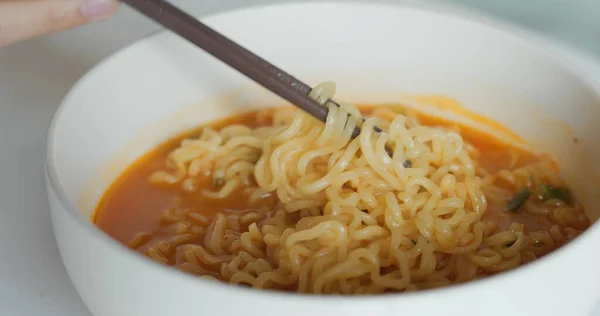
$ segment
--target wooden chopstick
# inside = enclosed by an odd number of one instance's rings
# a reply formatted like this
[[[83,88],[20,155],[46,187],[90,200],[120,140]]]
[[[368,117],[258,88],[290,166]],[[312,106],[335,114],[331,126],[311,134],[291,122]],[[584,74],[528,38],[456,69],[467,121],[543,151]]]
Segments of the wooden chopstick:
[[[164,0],[122,0],[127,4],[210,54],[286,100],[290,102],[325,123],[329,109],[308,96],[313,88],[306,84],[219,33],[177,7]],[[354,131],[352,137],[356,137],[361,133],[358,127]],[[340,105],[331,99],[327,101],[339,106]],[[391,157],[391,152],[386,146],[386,150]],[[375,127],[376,132],[382,132],[379,128]]]

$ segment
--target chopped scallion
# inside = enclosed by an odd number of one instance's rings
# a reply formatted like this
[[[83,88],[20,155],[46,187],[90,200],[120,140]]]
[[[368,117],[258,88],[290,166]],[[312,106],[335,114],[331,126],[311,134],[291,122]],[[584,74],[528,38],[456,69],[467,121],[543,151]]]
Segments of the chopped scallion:
[[[558,199],[562,201],[567,202],[569,199],[569,193],[568,189],[564,188],[555,187],[551,185],[547,184],[541,184],[539,190],[538,195],[540,199],[544,200],[544,201],[552,199]]]
[[[507,211],[511,212],[515,212],[519,210],[524,204],[530,196],[531,195],[531,191],[529,189],[525,189],[518,193],[507,203],[506,207]]]

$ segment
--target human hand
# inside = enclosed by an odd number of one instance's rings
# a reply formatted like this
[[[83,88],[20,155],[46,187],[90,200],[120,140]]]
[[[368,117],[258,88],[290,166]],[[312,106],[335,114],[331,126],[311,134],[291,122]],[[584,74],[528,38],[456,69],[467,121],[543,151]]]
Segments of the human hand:
[[[6,45],[40,35],[60,31],[91,22],[102,20],[114,14],[117,10],[119,5],[116,0],[0,0],[0,47]]]

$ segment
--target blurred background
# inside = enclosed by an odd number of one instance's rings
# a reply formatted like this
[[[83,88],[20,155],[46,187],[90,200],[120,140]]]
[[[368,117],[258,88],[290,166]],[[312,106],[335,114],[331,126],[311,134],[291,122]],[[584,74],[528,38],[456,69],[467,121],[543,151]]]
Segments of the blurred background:
[[[472,9],[477,10],[498,18],[504,19],[537,32],[545,34],[570,44],[580,49],[585,50],[596,56],[600,56],[600,1],[596,0],[451,0],[456,3]]]
[[[29,68],[34,65],[43,68],[34,71],[38,72],[50,67],[54,67],[48,70],[62,69],[61,78],[69,85],[87,69],[103,58],[135,40],[142,38],[159,30],[158,26],[125,7],[117,17],[107,22],[89,26],[66,32],[32,40],[0,50],[0,85],[7,84],[7,78],[1,74],[11,73],[17,69]],[[550,37],[600,58],[600,0],[370,0],[390,3],[407,3],[413,5],[426,5],[430,3],[440,4],[450,8],[464,8],[468,10],[508,21],[519,26]],[[176,4],[196,15],[204,15],[236,8],[265,4],[291,2],[284,0],[171,0]]]
[[[126,45],[159,30],[158,26],[125,7],[117,17],[107,22],[83,27],[78,29],[24,42],[7,48],[0,49],[0,86],[13,85],[21,79],[19,74],[28,76],[34,73],[46,73],[60,70],[60,82],[55,83],[70,85],[95,63]],[[600,0],[370,0],[390,3],[407,3],[413,5],[439,4],[451,8],[463,8],[486,15],[505,20],[519,26],[550,37],[600,58]],[[204,15],[235,8],[265,4],[291,2],[286,0],[171,0],[176,4],[196,15]],[[11,76],[11,83],[5,75],[17,72],[16,77]]]

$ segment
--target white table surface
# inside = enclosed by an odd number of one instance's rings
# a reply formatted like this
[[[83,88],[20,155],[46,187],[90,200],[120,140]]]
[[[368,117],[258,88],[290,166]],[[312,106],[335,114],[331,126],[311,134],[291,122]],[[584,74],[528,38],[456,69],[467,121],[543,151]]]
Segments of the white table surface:
[[[0,49],[0,315],[13,316],[91,316],[72,286],[63,267],[55,244],[46,203],[46,196],[43,180],[43,157],[46,128],[52,114],[69,88],[92,66],[110,54],[135,40],[156,32],[160,28],[129,10],[123,10],[116,18],[107,23],[103,23],[26,42]],[[600,1],[592,0],[561,1],[557,0],[492,0],[455,0],[561,39],[577,47],[588,50],[589,55],[600,55]],[[172,0],[194,14],[206,14],[240,6],[278,2],[273,0]],[[564,48],[570,58],[600,81],[600,65],[576,51]],[[424,2],[424,0],[397,0],[396,2]],[[600,304],[591,315],[600,316]]]

